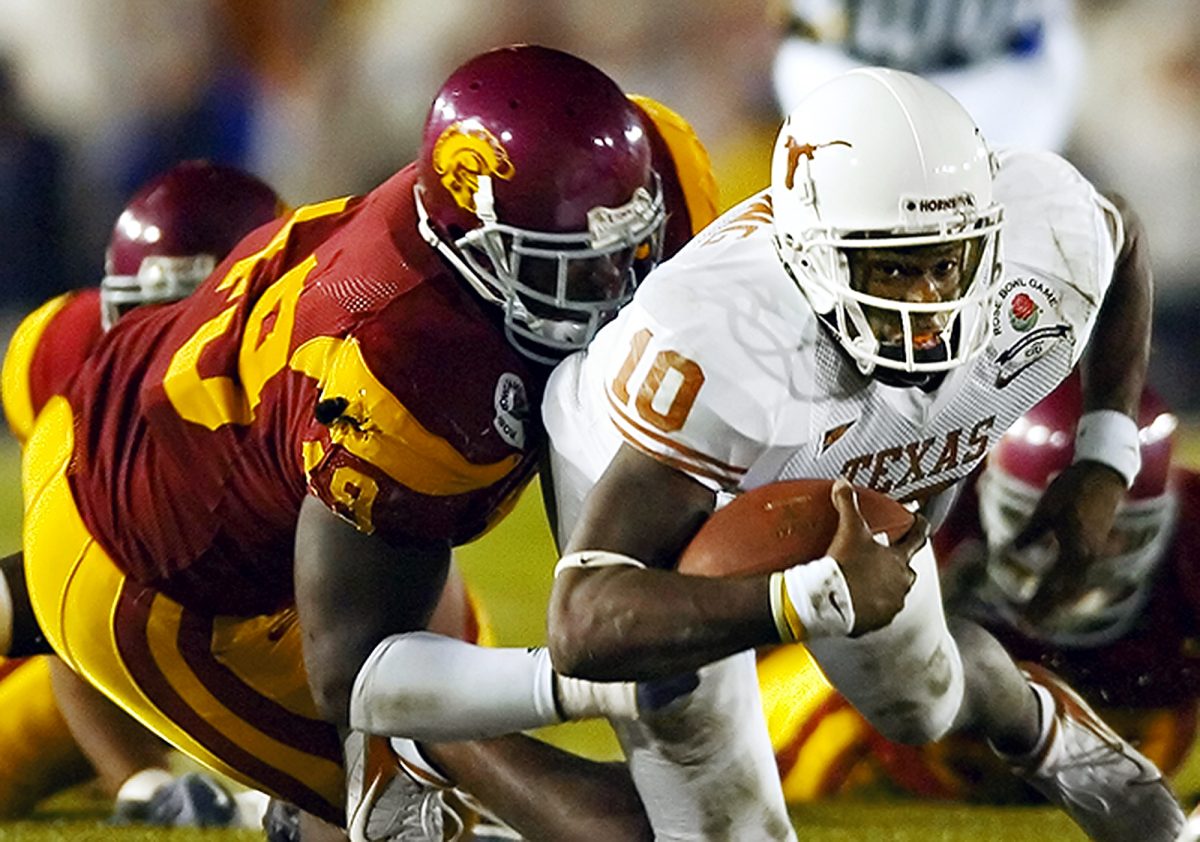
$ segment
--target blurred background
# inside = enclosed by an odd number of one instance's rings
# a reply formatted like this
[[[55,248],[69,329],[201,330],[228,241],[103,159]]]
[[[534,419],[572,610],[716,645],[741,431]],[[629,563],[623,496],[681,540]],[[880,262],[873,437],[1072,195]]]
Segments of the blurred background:
[[[60,290],[98,282],[109,227],[127,197],[142,181],[183,157],[203,157],[244,167],[268,180],[293,204],[368,190],[414,156],[425,111],[440,81],[460,62],[482,49],[512,41],[540,42],[579,54],[610,73],[625,89],[656,97],[687,116],[712,154],[726,206],[765,184],[770,147],[779,117],[770,68],[791,11],[837,5],[827,0],[610,0],[602,4],[580,0],[252,0],[0,0],[0,303],[7,324]],[[1074,10],[1083,55],[1065,153],[1102,188],[1126,194],[1148,223],[1159,288],[1153,379],[1182,413],[1200,413],[1200,378],[1192,376],[1200,339],[1193,325],[1200,298],[1200,22],[1192,0],[1078,0]]]
[[[137,184],[183,157],[203,157],[244,167],[263,177],[293,204],[367,190],[414,156],[425,111],[440,81],[465,58],[487,47],[522,40],[564,48],[600,65],[626,89],[656,97],[688,117],[712,153],[726,206],[766,183],[767,161],[778,116],[770,69],[790,11],[836,5],[818,0],[610,0],[602,4],[580,0],[252,0],[0,0],[0,304],[7,324],[62,289],[93,284],[100,278],[104,245],[115,215]],[[1200,20],[1192,0],[1079,0],[1074,11],[1084,55],[1065,152],[1100,186],[1126,194],[1148,223],[1159,288],[1154,379],[1177,410],[1200,413],[1200,378],[1191,376],[1200,343],[1192,321],[1200,312]]]

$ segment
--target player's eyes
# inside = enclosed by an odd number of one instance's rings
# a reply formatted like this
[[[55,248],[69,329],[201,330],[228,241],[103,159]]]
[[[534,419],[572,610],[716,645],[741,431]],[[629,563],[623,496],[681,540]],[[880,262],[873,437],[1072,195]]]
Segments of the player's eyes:
[[[958,268],[958,260],[946,259],[938,262],[934,268],[934,272],[939,275],[947,275],[953,272]]]

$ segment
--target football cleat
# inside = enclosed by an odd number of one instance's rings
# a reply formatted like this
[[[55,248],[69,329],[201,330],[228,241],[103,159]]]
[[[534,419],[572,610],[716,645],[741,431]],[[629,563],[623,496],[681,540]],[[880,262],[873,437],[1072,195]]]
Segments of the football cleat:
[[[1081,697],[1048,670],[1034,664],[1022,664],[1023,670],[1038,697],[1044,713],[1053,710],[1053,718],[1039,748],[1026,760],[1005,757],[1014,764],[1013,771],[1067,813],[1095,842],[1175,842],[1184,824],[1184,814],[1156,766],[1108,727]]]
[[[272,798],[269,803],[263,818],[262,825],[267,842],[301,842],[300,815],[299,809],[293,805],[280,799]]]
[[[443,799],[441,790],[417,777],[399,758],[387,738],[368,735],[353,730],[344,743],[347,774],[347,831],[351,842],[440,842],[443,838]]]
[[[228,828],[236,825],[238,816],[237,804],[226,788],[209,775],[201,772],[189,772],[158,787],[148,801],[117,800],[111,820],[112,824],[128,824],[137,823],[165,827],[189,827]]]
[[[447,809],[445,816],[459,827],[459,833],[452,838],[461,839],[471,842],[520,842],[523,838],[518,832],[506,824],[472,795],[464,790],[455,788],[447,791],[445,800]]]

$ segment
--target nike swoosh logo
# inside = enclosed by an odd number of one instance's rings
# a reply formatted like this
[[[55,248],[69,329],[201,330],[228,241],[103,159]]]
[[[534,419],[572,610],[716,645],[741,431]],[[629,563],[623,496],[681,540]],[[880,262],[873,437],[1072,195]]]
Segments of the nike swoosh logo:
[[[836,594],[830,593],[828,596],[830,603],[833,608],[844,621],[846,618],[846,614],[839,602]]]
[[[1023,371],[1037,361],[1037,358],[1022,365],[1009,373],[998,372],[995,383],[996,387],[1001,389],[1005,387]]]

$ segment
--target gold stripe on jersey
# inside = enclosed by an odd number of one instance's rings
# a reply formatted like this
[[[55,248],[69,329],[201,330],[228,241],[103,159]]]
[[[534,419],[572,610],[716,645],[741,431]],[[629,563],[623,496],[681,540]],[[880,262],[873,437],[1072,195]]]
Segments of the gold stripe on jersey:
[[[35,352],[50,322],[68,303],[75,293],[65,293],[46,302],[23,319],[11,338],[0,373],[0,392],[2,396],[4,413],[10,430],[19,443],[23,444],[31,433],[35,419],[30,380],[30,373]]]
[[[304,441],[302,444],[302,465],[305,475],[315,468],[323,460],[325,453],[324,447],[320,441]]]
[[[226,300],[231,301],[241,297],[246,291],[254,269],[261,262],[271,257],[286,245],[295,224],[342,212],[352,197],[347,196],[298,207],[262,249],[237,261],[219,283],[215,290],[229,289]]]
[[[221,703],[191,669],[177,646],[183,612],[182,607],[159,593],[154,597],[146,630],[148,643],[155,662],[178,696],[224,736],[257,759],[286,772],[306,786],[336,804],[343,777],[341,766],[268,736]],[[299,646],[299,634],[292,634],[294,658],[289,659],[276,651],[266,652],[265,664],[290,663],[295,669],[266,674],[266,680],[257,680],[259,694],[274,702],[278,696],[287,699],[291,708],[299,708],[309,715],[315,714],[314,707],[298,703],[295,694],[308,692]],[[230,618],[213,634],[213,654],[218,662],[225,663],[231,654],[239,656],[233,660],[244,662],[263,647],[273,648],[265,625],[253,617],[247,629],[238,629],[238,619]],[[234,778],[262,789],[263,783],[247,779],[247,774],[234,771]],[[159,729],[159,722],[169,722],[154,708],[152,728]],[[230,654],[220,650],[222,641],[235,643],[236,647]],[[244,668],[234,672],[244,679],[252,673]],[[208,749],[200,747],[206,756],[214,756]]]
[[[496,484],[519,464],[521,457],[516,453],[490,464],[476,464],[469,461],[446,440],[429,431],[372,373],[364,358],[358,341],[351,337],[342,341],[326,368],[320,400],[339,398],[349,401],[341,416],[329,425],[331,442],[379,469],[406,488],[430,496],[447,496],[472,492]]]
[[[677,468],[726,484],[736,484],[745,474],[748,469],[723,462],[672,440],[643,425],[628,414],[606,388],[606,395],[612,411],[612,417],[619,431],[626,440],[648,454]],[[661,453],[639,439],[643,437],[673,451],[674,455]]]
[[[780,769],[785,796],[788,803],[812,802],[828,795],[837,782],[830,777],[845,772],[844,762],[866,751],[871,730],[863,718],[848,704],[835,705],[839,697],[807,649],[801,645],[779,646],[760,659],[757,666],[760,689],[768,729],[777,757],[787,757],[791,765]]]
[[[793,804],[811,802],[827,797],[836,789],[840,775],[848,771],[844,766],[866,752],[871,729],[856,710],[848,705],[824,716],[797,753],[795,763],[781,781],[786,802]]]
[[[308,685],[306,677],[300,669],[285,676],[272,674],[263,670],[263,664],[269,662],[301,664],[302,660],[302,644],[296,608],[288,607],[274,614],[247,618],[222,616],[213,618],[211,639],[214,659],[231,672],[243,684],[297,716],[309,719],[320,719]]]
[[[627,97],[636,104],[651,118],[671,153],[688,210],[693,235],[697,233],[716,218],[718,210],[718,188],[708,153],[691,126],[681,115],[654,99],[644,96],[631,94]]]
[[[73,450],[73,418],[67,400],[56,395],[43,410],[25,453],[25,569],[33,611],[48,641],[64,661],[142,723],[181,750],[222,773],[259,789],[265,786],[236,769],[160,711],[141,688],[120,656],[114,630],[114,618],[126,578],[88,531],[75,504],[65,470]],[[334,804],[340,803],[343,774],[339,765],[273,739],[226,708],[205,688],[176,647],[183,608],[161,594],[154,596],[145,634],[157,666],[177,694],[214,729],[262,762],[283,771]],[[259,682],[264,696],[293,700],[296,687],[306,685],[300,659],[292,675],[278,669]],[[218,624],[213,646],[223,640],[243,646],[257,634],[270,633],[256,618],[236,632]],[[222,654],[220,658],[239,665],[243,659]],[[289,707],[304,707],[291,701]]]

